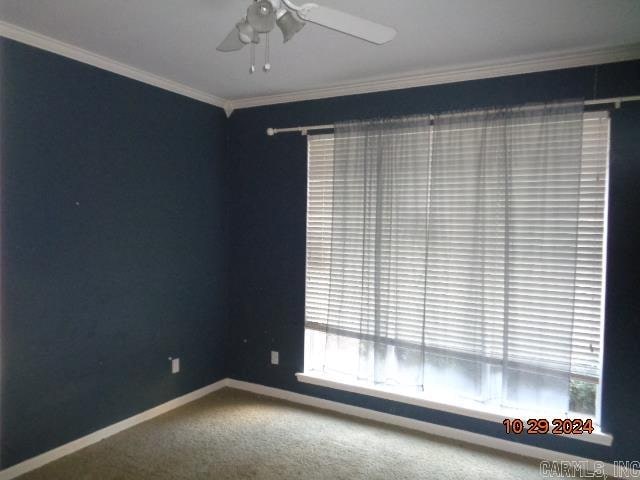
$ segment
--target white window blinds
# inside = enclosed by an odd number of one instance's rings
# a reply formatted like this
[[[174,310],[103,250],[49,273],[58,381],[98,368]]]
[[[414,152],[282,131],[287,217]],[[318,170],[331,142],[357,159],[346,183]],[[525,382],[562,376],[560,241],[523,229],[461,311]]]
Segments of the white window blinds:
[[[569,369],[571,376],[595,382],[599,381],[602,328],[603,278],[609,124],[607,112],[585,112],[582,127],[582,153],[578,174],[560,161],[545,170],[540,177],[528,158],[542,148],[550,149],[557,159],[576,145],[562,146],[564,130],[533,120],[515,125],[509,137],[508,153],[511,161],[505,169],[503,137],[492,134],[492,127],[476,128],[473,122],[455,121],[396,134],[412,137],[393,153],[401,160],[394,164],[394,183],[408,186],[393,196],[394,228],[372,233],[386,238],[384,247],[397,253],[374,303],[362,291],[377,281],[373,269],[363,268],[362,231],[339,232],[334,217],[334,135],[308,136],[308,199],[307,224],[306,323],[308,330],[325,331],[347,338],[386,338],[390,344],[404,346],[419,345],[432,352],[448,352],[497,364],[506,360],[524,366],[562,371]],[[353,199],[371,195],[363,182],[355,181],[346,187],[353,190]],[[341,275],[332,274],[331,258],[339,250],[343,267]],[[380,323],[362,323],[363,316],[394,318],[380,327]],[[542,209],[532,193],[544,188],[547,205]],[[479,143],[489,160],[479,163],[473,160]],[[330,292],[341,297],[340,309],[330,308]],[[428,229],[428,262],[425,270],[424,229]],[[351,142],[366,151],[369,140],[363,137]],[[575,207],[578,211],[577,222],[566,220]],[[577,199],[568,194],[570,185],[577,188]],[[569,340],[562,337],[567,335],[566,321],[572,321]],[[412,165],[403,178],[402,163]],[[574,235],[578,242],[567,242],[567,233]],[[354,204],[353,215],[363,215],[359,207]],[[339,212],[348,216],[350,209],[343,205]],[[485,179],[478,188],[478,175]],[[544,135],[544,148],[540,144],[540,135]],[[477,242],[479,231],[484,241]]]

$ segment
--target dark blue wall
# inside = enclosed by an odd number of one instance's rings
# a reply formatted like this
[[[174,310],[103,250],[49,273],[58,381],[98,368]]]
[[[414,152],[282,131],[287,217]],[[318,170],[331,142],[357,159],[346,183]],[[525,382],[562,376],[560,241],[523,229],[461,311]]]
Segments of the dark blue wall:
[[[266,136],[265,128],[330,123],[339,120],[401,115],[579,97],[594,98],[640,94],[640,61],[484,80],[396,91],[254,108],[234,112],[229,123],[229,182],[233,193],[230,209],[231,256],[230,313],[231,330],[227,355],[228,372],[231,377],[463,429],[607,461],[639,459],[640,451],[636,438],[640,428],[640,416],[637,410],[640,387],[637,377],[640,360],[639,336],[640,296],[640,221],[640,103],[630,103],[612,112],[612,142],[607,305],[606,316],[603,412],[603,428],[615,436],[613,447],[609,448],[560,437],[505,437],[502,425],[344,392],[298,383],[293,374],[303,370],[305,256],[306,166],[306,138],[298,135]],[[269,365],[269,353],[271,349],[280,351],[280,366]]]
[[[225,156],[226,117],[220,109],[39,50],[0,39],[2,270],[2,303],[1,466],[6,467],[225,377],[224,338],[226,326],[226,269],[222,163]],[[180,356],[183,372],[171,376],[168,356]]]

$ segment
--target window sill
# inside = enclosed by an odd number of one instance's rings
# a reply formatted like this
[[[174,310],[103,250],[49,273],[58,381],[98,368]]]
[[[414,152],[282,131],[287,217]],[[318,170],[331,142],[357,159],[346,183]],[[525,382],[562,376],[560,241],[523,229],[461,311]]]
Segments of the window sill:
[[[334,380],[318,374],[296,373],[298,381],[319,386],[331,388],[408,404],[488,421],[501,423],[507,418],[515,418],[512,416],[498,413],[494,411],[484,410],[430,400],[423,397],[414,396],[374,387]],[[598,429],[591,434],[582,434],[562,435],[565,437],[596,444],[607,446],[611,446],[614,436],[602,432]],[[526,418],[521,419],[526,423]]]

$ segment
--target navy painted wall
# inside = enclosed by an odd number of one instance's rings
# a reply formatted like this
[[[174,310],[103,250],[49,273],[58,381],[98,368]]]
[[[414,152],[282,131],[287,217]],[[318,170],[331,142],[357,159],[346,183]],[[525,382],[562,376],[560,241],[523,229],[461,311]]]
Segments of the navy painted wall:
[[[224,342],[226,323],[224,198],[222,162],[225,156],[226,117],[220,109],[39,50],[6,40],[0,40],[2,203],[2,306],[1,465],[6,467],[225,377]],[[180,356],[183,373],[170,375],[168,356]]]
[[[229,123],[229,178],[233,194],[230,206],[231,260],[233,266],[230,289],[230,335],[227,360],[228,372],[231,377],[499,437],[505,437],[502,425],[344,392],[297,383],[293,373],[303,370],[306,177],[306,138],[298,135],[266,136],[265,128],[330,123],[339,120],[436,112],[448,110],[582,97],[586,99],[640,94],[640,61],[484,80],[396,91],[254,108],[234,112]],[[640,234],[640,103],[630,103],[612,112],[612,140],[607,307],[606,314],[603,415],[604,429],[616,436],[612,448],[556,437],[509,439],[607,461],[640,459],[640,447],[636,440],[640,427],[640,416],[637,410],[640,387],[637,377],[640,360],[639,336]],[[280,367],[268,364],[271,348],[280,352]]]

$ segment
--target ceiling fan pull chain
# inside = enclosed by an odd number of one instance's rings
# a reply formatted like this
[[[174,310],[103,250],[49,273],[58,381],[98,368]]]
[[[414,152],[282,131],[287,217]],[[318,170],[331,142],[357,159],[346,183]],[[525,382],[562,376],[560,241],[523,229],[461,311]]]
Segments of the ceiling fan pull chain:
[[[252,75],[255,71],[255,44],[252,42],[250,46],[250,63],[251,63],[249,71]]]
[[[265,44],[265,61],[263,69],[265,73],[267,73],[271,70],[270,57],[270,48],[269,35],[268,31],[265,35],[266,39]]]

